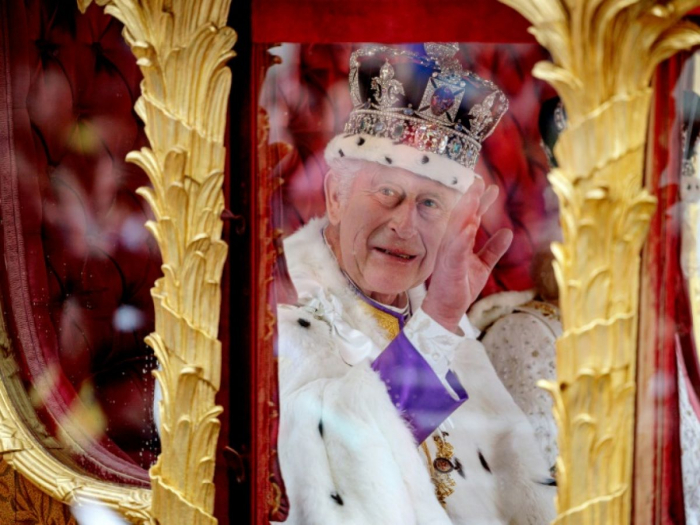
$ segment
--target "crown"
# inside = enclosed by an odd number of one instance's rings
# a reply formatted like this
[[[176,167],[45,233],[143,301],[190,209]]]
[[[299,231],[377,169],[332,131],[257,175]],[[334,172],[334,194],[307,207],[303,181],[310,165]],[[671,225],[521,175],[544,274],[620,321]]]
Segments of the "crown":
[[[404,144],[445,157],[471,169],[475,166],[483,140],[491,134],[508,107],[508,102],[504,94],[492,83],[469,71],[464,71],[456,55],[459,49],[456,43],[425,43],[425,55],[380,45],[368,46],[355,51],[350,58],[350,89],[353,108],[345,128],[345,134],[364,134],[391,139],[395,144]]]

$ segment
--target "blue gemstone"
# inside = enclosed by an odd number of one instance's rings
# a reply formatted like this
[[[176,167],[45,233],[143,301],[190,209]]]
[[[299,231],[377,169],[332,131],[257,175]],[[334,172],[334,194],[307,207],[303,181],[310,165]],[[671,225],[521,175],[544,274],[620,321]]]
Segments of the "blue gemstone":
[[[395,124],[392,130],[392,136],[395,140],[399,138],[403,135],[405,128],[404,124],[400,123],[396,124]]]
[[[407,108],[409,109],[404,109],[403,112],[404,114],[409,116],[413,115],[414,111],[413,109]]]
[[[459,156],[463,148],[462,143],[457,140],[453,140],[449,147],[448,153],[451,158],[455,158]]]
[[[379,121],[375,123],[374,128],[374,132],[376,133],[380,133],[384,130],[386,126],[385,126],[384,122],[380,121]]]

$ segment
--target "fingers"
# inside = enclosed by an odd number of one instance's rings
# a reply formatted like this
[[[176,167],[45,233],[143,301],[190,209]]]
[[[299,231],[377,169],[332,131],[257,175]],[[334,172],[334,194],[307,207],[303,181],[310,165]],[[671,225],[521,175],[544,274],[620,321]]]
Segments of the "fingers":
[[[483,216],[486,211],[488,210],[498,197],[499,193],[499,187],[495,184],[490,184],[482,196],[479,206],[478,213],[479,217]]]
[[[481,179],[477,179],[460,198],[451,213],[448,226],[446,233],[446,238],[454,237],[464,230],[467,224],[473,220],[479,208],[481,198],[484,192],[484,184]]]
[[[464,230],[469,223],[475,223],[478,227],[482,216],[491,206],[496,200],[499,194],[499,189],[497,185],[493,184],[486,188],[482,179],[476,179],[457,203],[452,211],[450,219],[450,224],[446,233],[453,236]]]
[[[480,203],[485,191],[485,185],[482,179],[477,179],[468,189],[466,193],[462,197],[458,203],[459,211],[462,215],[462,219],[469,219],[475,215],[479,209]]]
[[[455,259],[464,259],[466,254],[473,252],[476,236],[481,223],[481,217],[496,200],[499,194],[498,185],[490,185],[486,188],[483,179],[476,179],[457,203],[452,211],[443,239],[440,249],[441,254],[445,259],[446,266],[453,267],[460,263]],[[485,247],[484,255],[488,261],[494,258],[493,266],[503,254],[510,243],[511,235],[505,247],[501,247],[500,242],[505,242],[505,238],[497,238],[493,248],[493,255],[489,249],[492,241],[490,240]]]
[[[436,267],[436,274],[438,268],[454,272],[457,274],[464,274],[469,257],[469,254],[473,254],[474,245],[478,228],[475,224],[467,224],[466,227],[455,235],[444,240],[437,258]]]
[[[478,224],[469,224],[465,229],[464,234],[466,242],[466,249],[468,253],[472,253],[474,249],[474,246],[478,229]]]
[[[492,236],[486,243],[479,252],[477,256],[487,268],[491,271],[510,246],[513,239],[513,234],[511,230],[507,229],[501,229]]]

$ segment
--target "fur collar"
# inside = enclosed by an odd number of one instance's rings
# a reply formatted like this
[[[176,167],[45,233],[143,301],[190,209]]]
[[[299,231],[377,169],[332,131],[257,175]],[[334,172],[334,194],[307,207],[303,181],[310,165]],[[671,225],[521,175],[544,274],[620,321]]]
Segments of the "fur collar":
[[[284,249],[289,273],[300,297],[304,297],[305,294],[313,292],[314,283],[323,283],[334,294],[346,292],[351,287],[341,271],[334,255],[325,242],[323,236],[323,230],[328,224],[328,218],[324,217],[311,219],[307,224],[298,230],[284,241]]]

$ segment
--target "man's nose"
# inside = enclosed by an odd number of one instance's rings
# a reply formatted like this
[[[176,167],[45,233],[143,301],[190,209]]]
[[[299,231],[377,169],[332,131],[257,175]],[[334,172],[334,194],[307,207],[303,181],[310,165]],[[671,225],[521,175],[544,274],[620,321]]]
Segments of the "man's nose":
[[[407,239],[415,235],[417,222],[417,209],[416,204],[405,200],[393,210],[393,215],[391,225],[392,230],[396,233],[399,238],[403,239]]]

